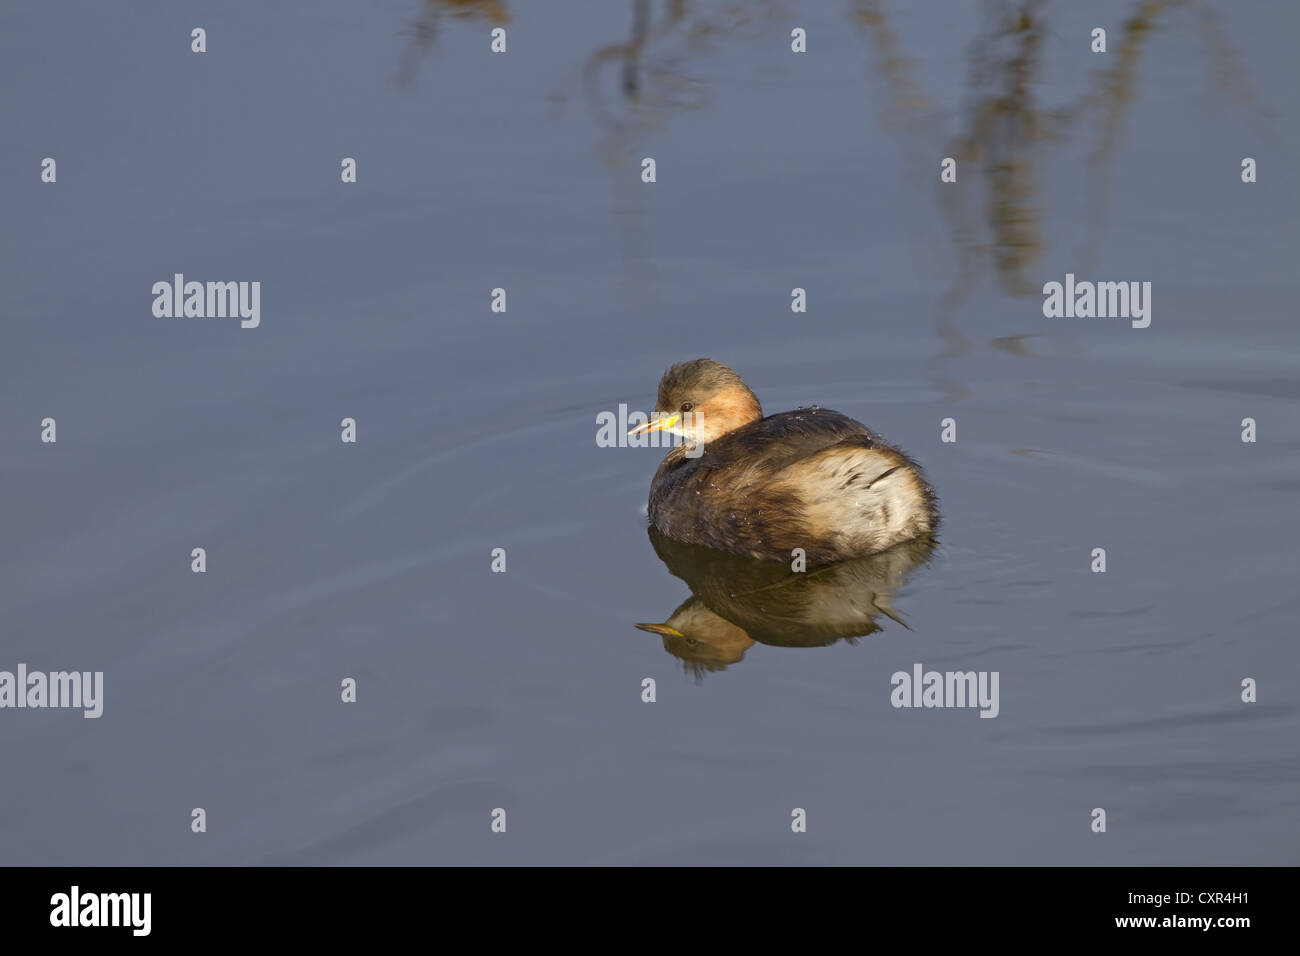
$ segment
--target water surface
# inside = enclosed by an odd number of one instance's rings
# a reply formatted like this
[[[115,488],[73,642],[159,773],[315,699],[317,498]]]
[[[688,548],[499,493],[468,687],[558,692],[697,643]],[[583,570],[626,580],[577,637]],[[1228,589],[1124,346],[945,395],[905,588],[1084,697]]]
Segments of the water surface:
[[[1300,527],[1300,336],[1295,327],[1295,7],[1276,3],[693,3],[329,2],[293,6],[29,4],[3,14],[0,61],[11,94],[4,103],[0,453],[8,503],[0,512],[0,666],[104,671],[104,717],[54,711],[0,711],[0,862],[26,864],[460,863],[1236,864],[1300,862],[1295,543]],[[596,447],[596,415],[624,403],[648,411],[666,365],[707,354],[738,369],[771,412],[816,403],[865,421],[923,462],[941,498],[944,524],[935,553],[888,588],[890,611],[862,638],[753,643],[725,667],[692,668],[635,623],[665,622],[694,592],[663,563],[645,529],[644,504],[659,450]],[[152,317],[150,287],[179,271],[196,280],[261,280],[262,323]],[[1000,672],[1001,714],[892,708],[890,674],[925,667]],[[1152,322],[1043,318],[1042,283],[1083,278],[1153,283]],[[791,27],[806,27],[810,53],[790,53]],[[507,28],[508,53],[489,53],[489,29]],[[1090,53],[1088,34],[1106,26],[1110,53]],[[58,159],[57,184],[38,182],[42,157]],[[343,156],[358,159],[358,183],[339,183]],[[943,157],[958,159],[957,184],[938,182]],[[1259,182],[1240,182],[1242,156],[1258,159]],[[189,52],[193,26],[207,28],[208,53]],[[208,550],[207,574],[190,573],[191,548]],[[39,443],[44,417],[58,420],[57,445]],[[206,808],[208,833],[190,833],[191,808]],[[1090,833],[1092,808],[1107,808],[1108,833]],[[357,704],[339,702],[342,678],[358,680]],[[344,416],[359,423],[355,446],[338,440]],[[793,807],[808,810],[808,833],[790,833]],[[1259,680],[1258,703],[1240,702],[1244,677]],[[640,182],[642,157],[656,158],[658,182]],[[488,829],[495,807],[509,812],[505,836]],[[807,289],[808,312],[790,312],[792,288]],[[507,573],[490,573],[492,549],[506,548]],[[508,312],[489,311],[495,287],[507,289]]]

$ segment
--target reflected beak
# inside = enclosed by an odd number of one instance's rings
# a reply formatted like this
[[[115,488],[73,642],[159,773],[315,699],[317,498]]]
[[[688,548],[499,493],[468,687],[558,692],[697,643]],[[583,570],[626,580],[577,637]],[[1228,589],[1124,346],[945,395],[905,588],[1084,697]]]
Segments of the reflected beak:
[[[657,418],[637,426],[628,431],[628,436],[646,433],[661,431],[672,428],[679,420],[680,416],[674,412],[674,414]]]
[[[686,636],[676,629],[666,624],[644,623],[637,623],[633,626],[641,630],[665,636],[684,638]]]

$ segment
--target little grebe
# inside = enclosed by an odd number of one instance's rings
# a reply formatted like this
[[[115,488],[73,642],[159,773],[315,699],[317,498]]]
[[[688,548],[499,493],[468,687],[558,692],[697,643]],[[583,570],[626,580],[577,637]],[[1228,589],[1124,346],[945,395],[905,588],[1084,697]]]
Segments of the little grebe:
[[[682,437],[683,443],[669,450],[652,481],[648,514],[653,525],[667,537],[758,559],[791,561],[794,548],[802,548],[811,566],[873,554],[933,532],[938,519],[934,495],[917,463],[863,425],[839,412],[813,407],[763,417],[759,401],[735,371],[711,359],[699,359],[671,366],[660,381],[655,418],[629,431],[629,435],[660,431]]]

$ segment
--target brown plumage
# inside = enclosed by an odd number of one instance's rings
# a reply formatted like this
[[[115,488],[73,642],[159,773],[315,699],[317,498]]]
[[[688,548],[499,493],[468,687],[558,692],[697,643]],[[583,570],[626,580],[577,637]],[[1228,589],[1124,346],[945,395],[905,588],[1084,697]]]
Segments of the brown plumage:
[[[706,358],[670,367],[660,383],[656,417],[632,433],[660,431],[681,436],[684,443],[669,450],[653,479],[649,502],[649,519],[660,532],[672,538],[762,560],[792,561],[792,549],[803,548],[810,566],[870,555],[931,533],[938,523],[935,497],[917,464],[862,424],[835,411],[813,407],[763,417],[759,400],[732,369]]]

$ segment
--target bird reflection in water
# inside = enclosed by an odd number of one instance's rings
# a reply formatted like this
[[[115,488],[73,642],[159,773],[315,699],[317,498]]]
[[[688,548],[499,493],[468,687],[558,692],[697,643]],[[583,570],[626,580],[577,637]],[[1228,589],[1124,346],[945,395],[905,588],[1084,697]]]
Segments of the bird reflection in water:
[[[686,670],[698,679],[739,662],[755,643],[778,647],[825,647],[843,639],[849,642],[883,629],[885,618],[907,627],[891,600],[913,571],[927,562],[936,546],[932,537],[916,539],[874,555],[799,571],[786,564],[758,561],[671,539],[651,527],[648,532],[654,549],[671,574],[683,580],[693,593],[661,623],[638,623],[637,628],[661,636],[666,651],[680,659]]]

